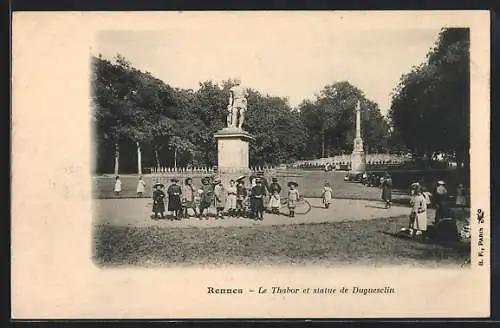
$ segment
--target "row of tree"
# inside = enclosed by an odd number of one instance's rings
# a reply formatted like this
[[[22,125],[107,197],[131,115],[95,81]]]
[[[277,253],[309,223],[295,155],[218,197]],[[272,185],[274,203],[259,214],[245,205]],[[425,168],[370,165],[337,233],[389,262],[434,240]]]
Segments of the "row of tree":
[[[286,99],[264,94],[249,88],[248,109],[244,128],[256,137],[250,148],[250,165],[255,166],[273,165],[352,152],[355,129],[355,109],[358,103],[362,106],[362,128],[365,150],[369,152],[397,152],[411,150],[414,154],[429,155],[439,151],[449,153],[465,162],[468,148],[468,29],[444,29],[433,49],[429,53],[427,61],[403,76],[394,93],[389,120],[382,116],[376,103],[368,99],[361,90],[346,81],[337,82],[326,86],[311,100],[305,100],[296,108],[291,108]],[[118,55],[111,61],[99,56],[92,58],[93,74],[92,81],[95,135],[95,167],[97,172],[137,172],[137,163],[150,167],[164,167],[213,166],[217,164],[217,154],[214,133],[225,126],[226,111],[232,79],[219,83],[208,81],[200,83],[197,90],[174,88],[150,74],[134,68],[123,56]]]

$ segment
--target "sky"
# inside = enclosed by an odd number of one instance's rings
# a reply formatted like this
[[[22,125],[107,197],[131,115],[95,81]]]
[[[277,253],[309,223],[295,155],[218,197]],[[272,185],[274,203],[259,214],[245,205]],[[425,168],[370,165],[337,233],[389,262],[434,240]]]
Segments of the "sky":
[[[291,106],[297,106],[303,99],[312,99],[325,85],[345,80],[363,90],[366,97],[378,103],[382,113],[386,115],[390,106],[390,95],[402,75],[410,71],[411,67],[425,61],[425,56],[437,38],[439,28],[406,27],[385,29],[381,28],[369,29],[369,26],[357,29],[347,29],[324,20],[270,24],[263,19],[249,19],[239,24],[194,24],[166,30],[109,30],[100,32],[92,49],[93,55],[101,54],[110,60],[119,53],[132,63],[134,67],[149,72],[173,87],[197,89],[200,82],[209,80],[222,81],[231,78],[240,78],[243,86],[253,88],[265,94],[287,98]]]

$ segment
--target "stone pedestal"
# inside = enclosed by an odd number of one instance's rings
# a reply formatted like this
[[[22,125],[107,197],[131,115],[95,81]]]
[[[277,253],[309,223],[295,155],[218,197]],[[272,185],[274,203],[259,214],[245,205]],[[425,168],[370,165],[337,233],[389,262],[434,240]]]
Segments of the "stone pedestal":
[[[218,168],[221,179],[225,185],[228,185],[230,179],[234,179],[241,175],[247,175],[250,173],[249,162],[249,142],[253,141],[254,137],[244,130],[236,128],[224,128],[224,129],[217,131],[214,135],[217,141],[218,161]]]
[[[354,139],[354,147],[353,151],[351,155],[351,170],[350,170],[352,174],[363,173],[366,169],[366,159],[363,147],[363,142],[362,138],[359,137]]]

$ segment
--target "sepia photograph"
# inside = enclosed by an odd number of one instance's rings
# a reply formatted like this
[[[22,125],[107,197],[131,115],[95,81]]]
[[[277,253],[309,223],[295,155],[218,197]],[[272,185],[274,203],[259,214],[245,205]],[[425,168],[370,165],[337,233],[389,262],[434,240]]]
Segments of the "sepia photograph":
[[[470,88],[470,32],[468,27],[371,29],[369,25],[357,30],[324,29],[324,23],[309,26],[268,28],[265,35],[244,24],[237,26],[222,24],[215,29],[210,28],[173,31],[103,31],[96,34],[96,47],[92,49],[92,81],[94,166],[93,179],[94,213],[94,261],[101,266],[196,265],[240,264],[248,265],[317,264],[330,266],[407,264],[422,266],[468,265],[470,254],[469,142]]]
[[[392,318],[484,318],[490,315],[490,68],[490,13],[483,11],[254,11],[158,12],[18,12],[12,19],[12,206],[11,235],[12,317],[16,319],[121,319]]]

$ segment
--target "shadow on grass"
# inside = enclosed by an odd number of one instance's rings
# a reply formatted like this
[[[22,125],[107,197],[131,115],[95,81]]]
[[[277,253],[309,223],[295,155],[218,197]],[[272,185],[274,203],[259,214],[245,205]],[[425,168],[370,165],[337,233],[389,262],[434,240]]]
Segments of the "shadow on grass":
[[[199,228],[171,228],[154,226],[142,227],[120,227],[105,225],[96,226],[94,233],[94,262],[100,266],[160,266],[227,265],[285,265],[296,264],[300,265],[317,264],[329,266],[353,264],[374,265],[405,264],[428,266],[442,263],[460,265],[469,254],[442,245],[428,244],[421,244],[380,233],[380,231],[396,231],[407,224],[406,216],[401,218],[377,219],[361,221],[270,226]]]

